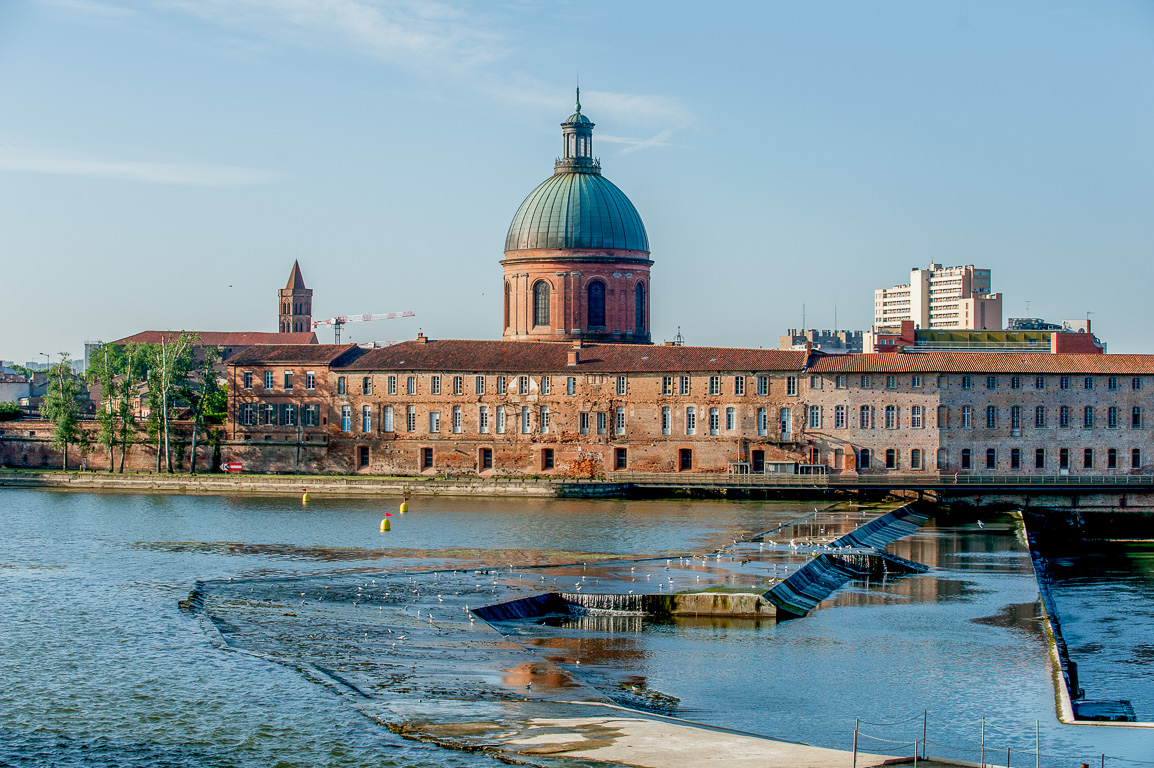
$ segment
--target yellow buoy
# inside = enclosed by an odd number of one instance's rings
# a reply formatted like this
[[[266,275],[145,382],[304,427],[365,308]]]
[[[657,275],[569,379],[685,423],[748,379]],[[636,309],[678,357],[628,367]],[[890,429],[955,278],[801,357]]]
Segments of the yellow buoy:
[[[403,501],[400,506],[399,511],[402,514],[407,513],[408,509],[407,501]]]
[[[308,504],[310,501],[310,496],[306,489],[302,497],[302,504]]]
[[[391,524],[387,517],[381,521],[380,530],[382,532],[389,531],[391,528]]]

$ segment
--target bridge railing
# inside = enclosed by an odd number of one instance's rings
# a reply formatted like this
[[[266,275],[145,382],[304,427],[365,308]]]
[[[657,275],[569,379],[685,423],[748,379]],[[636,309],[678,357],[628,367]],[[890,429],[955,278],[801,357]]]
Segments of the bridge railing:
[[[1100,487],[1104,488],[1135,487],[1154,488],[1154,476],[1136,475],[956,475],[947,473],[914,475],[898,474],[832,475],[740,474],[691,472],[650,473],[613,472],[607,477],[611,482],[634,483],[642,485],[741,487],[851,488],[856,487],[879,487],[913,489],[922,488],[947,488],[957,486],[999,487]]]

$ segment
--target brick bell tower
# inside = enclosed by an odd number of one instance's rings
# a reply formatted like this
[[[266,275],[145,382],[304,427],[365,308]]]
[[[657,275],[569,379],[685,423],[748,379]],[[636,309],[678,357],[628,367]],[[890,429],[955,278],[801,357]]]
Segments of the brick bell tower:
[[[285,288],[278,291],[279,309],[278,333],[307,333],[312,331],[311,322],[311,303],[313,290],[306,288],[298,262],[294,260],[293,266]]]
[[[592,153],[593,122],[581,112],[578,88],[576,110],[562,125],[563,155],[556,160],[554,175],[538,186],[522,203],[509,227],[504,254],[504,307],[503,338],[507,340],[567,341],[576,339],[650,344],[650,252],[646,231],[636,208],[620,189],[601,175],[601,163]]]

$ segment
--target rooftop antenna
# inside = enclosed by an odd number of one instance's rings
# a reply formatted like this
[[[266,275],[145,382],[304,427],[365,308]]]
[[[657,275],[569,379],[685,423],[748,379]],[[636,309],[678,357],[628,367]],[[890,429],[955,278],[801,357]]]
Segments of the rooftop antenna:
[[[806,329],[806,307],[803,301],[802,310],[802,320],[801,327],[803,334]]]
[[[837,304],[835,296],[834,311],[834,330],[836,334],[838,328],[837,317]]]
[[[1025,302],[1026,310],[1026,316],[1030,316],[1030,306],[1032,302],[1030,300],[1026,300]]]

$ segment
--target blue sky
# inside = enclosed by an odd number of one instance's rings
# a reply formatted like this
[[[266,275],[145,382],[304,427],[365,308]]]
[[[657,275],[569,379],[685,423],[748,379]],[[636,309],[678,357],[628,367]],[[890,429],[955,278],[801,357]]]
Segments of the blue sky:
[[[1144,2],[592,2],[430,3],[378,0],[4,0],[0,5],[0,320],[0,358],[22,361],[147,329],[275,330],[276,293],[297,258],[315,295],[315,316],[413,310],[417,318],[348,327],[353,341],[412,339],[419,328],[439,339],[500,337],[501,255],[506,229],[520,201],[551,172],[578,75],[604,173],[630,196],[646,223],[653,252],[652,324],[656,341],[681,332],[690,344],[776,347],[778,335],[801,324],[803,302],[810,327],[838,327],[869,328],[874,288],[892,285],[931,261],[989,267],[1010,316],[1085,317],[1114,352],[1152,352],[1148,291],[1154,271],[1154,3]]]

